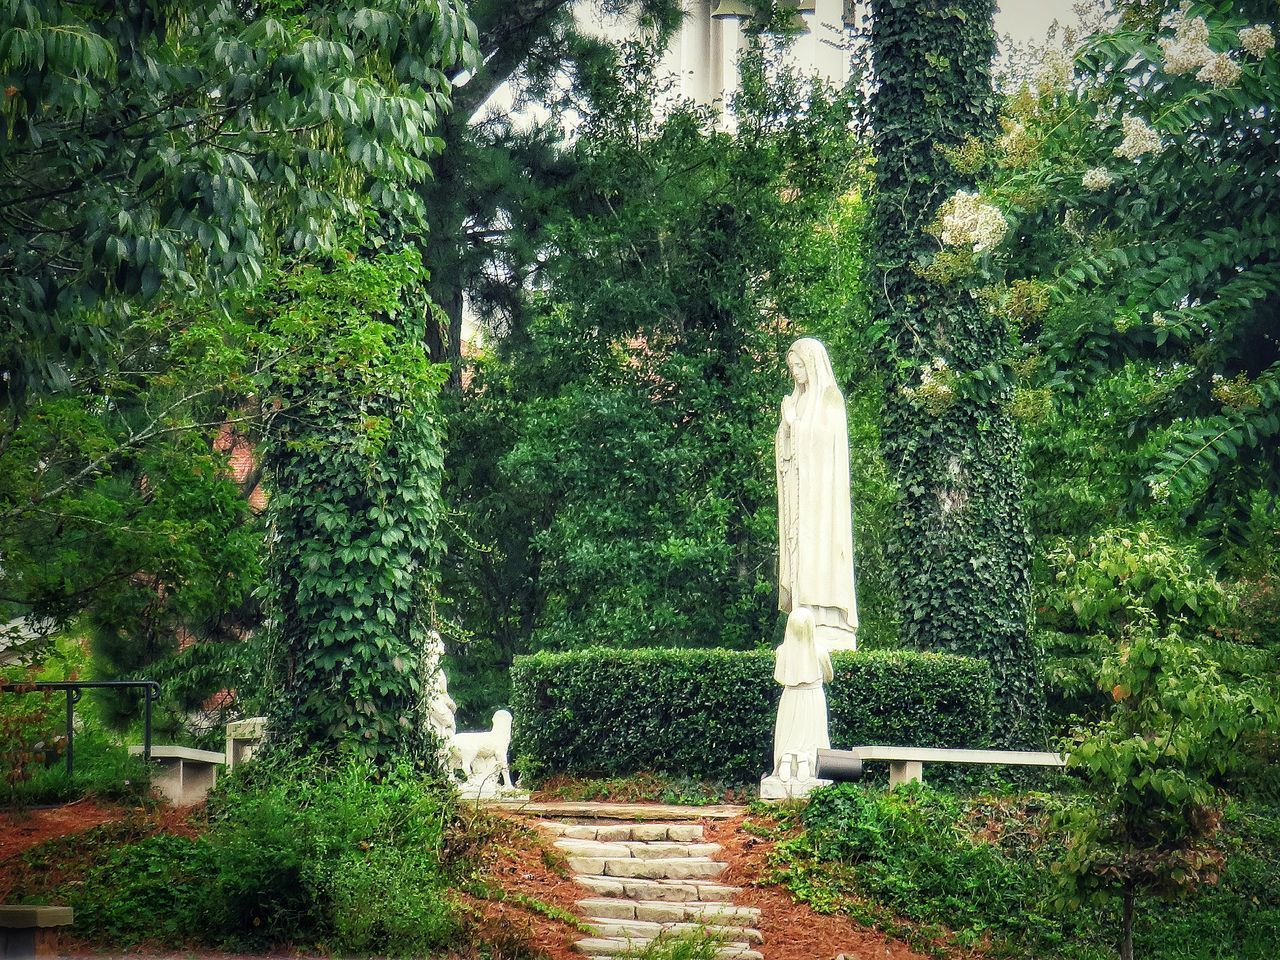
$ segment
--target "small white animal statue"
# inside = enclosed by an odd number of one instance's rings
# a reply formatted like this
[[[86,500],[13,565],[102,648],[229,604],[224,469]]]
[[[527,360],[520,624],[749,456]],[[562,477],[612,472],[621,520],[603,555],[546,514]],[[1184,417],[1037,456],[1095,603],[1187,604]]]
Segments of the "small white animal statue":
[[[491,730],[454,733],[449,743],[449,763],[452,770],[460,770],[465,774],[460,786],[466,796],[485,797],[496,795],[501,789],[514,791],[507,755],[511,740],[512,716],[508,710],[498,710],[493,717]]]

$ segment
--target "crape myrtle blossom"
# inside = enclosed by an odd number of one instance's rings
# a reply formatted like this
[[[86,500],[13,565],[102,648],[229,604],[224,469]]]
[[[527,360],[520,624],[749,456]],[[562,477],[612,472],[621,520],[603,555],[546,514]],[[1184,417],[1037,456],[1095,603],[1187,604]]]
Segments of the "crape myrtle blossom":
[[[1095,167],[1086,171],[1082,177],[1082,185],[1084,189],[1093,192],[1103,191],[1110,187],[1114,180],[1113,176],[1105,167]]]
[[[1172,38],[1162,38],[1158,42],[1164,57],[1164,71],[1170,75],[1180,75],[1199,69],[1215,55],[1208,45],[1209,30],[1205,20],[1200,17],[1186,18],[1189,3],[1184,3],[1178,11],[1170,17],[1169,22],[1176,32]]]
[[[1114,155],[1134,160],[1148,152],[1159,152],[1164,148],[1159,136],[1141,117],[1129,115],[1122,118],[1124,138],[1121,144],[1113,150]]]
[[[1276,40],[1269,25],[1259,24],[1239,30],[1239,37],[1241,45],[1246,52],[1257,58],[1262,58],[1276,46]]]
[[[939,212],[938,235],[944,245],[954,247],[970,247],[976,254],[987,251],[998,245],[1008,232],[1008,224],[1000,210],[993,205],[982,202],[978,193],[960,190],[941,205]]]
[[[1238,80],[1242,71],[1240,66],[1226,53],[1220,53],[1212,56],[1199,71],[1196,76],[1198,80],[1220,88],[1232,85]]]

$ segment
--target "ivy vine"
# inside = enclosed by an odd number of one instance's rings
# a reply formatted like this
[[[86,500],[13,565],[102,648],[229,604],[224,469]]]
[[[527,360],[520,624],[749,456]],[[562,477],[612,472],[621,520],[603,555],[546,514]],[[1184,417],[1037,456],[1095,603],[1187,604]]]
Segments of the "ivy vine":
[[[877,83],[868,100],[876,163],[876,187],[872,202],[868,288],[873,314],[890,332],[887,347],[893,380],[884,411],[884,452],[899,487],[898,514],[887,556],[901,593],[903,640],[920,648],[971,655],[989,660],[997,683],[998,736],[1008,745],[1030,744],[1038,738],[1042,712],[1036,653],[1029,634],[1030,546],[1021,499],[1020,438],[1010,410],[1015,378],[1001,359],[1008,351],[1006,322],[948,279],[947,261],[961,254],[981,265],[987,243],[982,232],[1001,229],[998,221],[972,198],[974,170],[962,161],[968,145],[993,138],[999,129],[990,71],[995,48],[993,0],[956,0],[943,4],[909,0],[873,0],[870,42]],[[974,242],[958,251],[950,239],[963,216],[974,218]]]
[[[423,712],[428,669],[429,596],[440,553],[442,454],[436,399],[447,368],[431,364],[424,347],[425,272],[415,251],[382,254],[371,260],[341,259],[325,269],[309,265],[281,276],[266,300],[272,333],[289,345],[267,382],[267,465],[271,482],[271,529],[266,596],[272,631],[273,729],[284,740],[300,741],[309,749],[357,752],[383,765],[397,756],[426,760],[435,753]]]

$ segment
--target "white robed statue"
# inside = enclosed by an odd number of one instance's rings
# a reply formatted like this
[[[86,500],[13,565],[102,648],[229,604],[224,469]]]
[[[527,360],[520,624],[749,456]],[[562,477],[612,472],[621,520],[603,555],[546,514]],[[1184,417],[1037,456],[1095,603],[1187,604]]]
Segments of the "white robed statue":
[[[776,650],[775,679],[783,688],[775,724],[773,760],[773,773],[761,780],[761,796],[766,799],[803,796],[814,788],[827,782],[816,779],[816,751],[830,747],[827,708],[823,683],[832,681],[833,674],[830,656],[815,634],[815,621],[811,610],[800,608],[789,614],[783,643]]]
[[[813,612],[818,639],[829,650],[855,650],[858,621],[855,590],[847,424],[845,406],[824,346],[814,338],[798,339],[786,354],[794,391],[783,399],[776,440],[779,534],[779,609],[787,614],[804,607]]]

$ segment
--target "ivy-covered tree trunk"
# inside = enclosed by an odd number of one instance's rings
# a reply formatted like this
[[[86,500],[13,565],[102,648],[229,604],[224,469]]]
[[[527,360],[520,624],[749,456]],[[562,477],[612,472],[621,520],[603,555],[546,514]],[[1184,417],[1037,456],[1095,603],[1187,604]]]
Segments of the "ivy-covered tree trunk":
[[[869,289],[873,310],[889,331],[893,379],[886,404],[883,433],[886,457],[901,493],[889,558],[902,598],[902,637],[916,647],[982,657],[991,663],[997,682],[998,738],[1007,745],[1026,744],[1037,738],[1040,714],[1039,674],[1029,633],[1030,545],[1022,511],[1019,435],[1008,408],[1013,381],[1001,361],[1007,346],[1005,324],[959,284],[945,283],[946,256],[930,229],[944,202],[960,189],[973,190],[971,177],[960,170],[964,144],[992,137],[997,127],[990,68],[995,49],[992,0],[955,0],[944,5],[922,0],[873,0],[871,42],[878,85],[870,99],[877,181],[872,207]]]
[[[274,295],[272,329],[299,351],[275,369],[269,396],[279,407],[269,418],[267,464],[272,488],[268,591],[275,682],[272,735],[311,750],[346,750],[366,755],[383,765],[397,757],[426,760],[435,752],[425,715],[429,673],[436,666],[429,654],[429,591],[440,554],[436,527],[441,511],[442,456],[435,399],[448,368],[431,364],[425,349],[425,278],[416,252],[341,263],[327,271],[309,267],[283,278]]]

